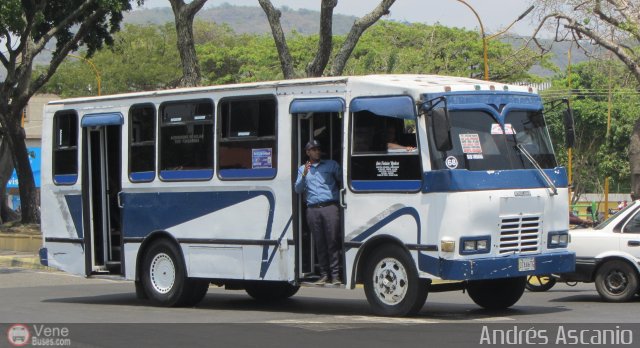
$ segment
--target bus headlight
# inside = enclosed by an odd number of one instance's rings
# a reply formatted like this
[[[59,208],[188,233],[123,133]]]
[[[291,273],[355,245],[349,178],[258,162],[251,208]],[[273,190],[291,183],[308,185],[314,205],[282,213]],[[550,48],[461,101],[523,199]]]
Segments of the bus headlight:
[[[547,247],[550,248],[564,248],[568,246],[569,240],[569,236],[568,231],[555,231],[553,232],[549,232],[548,235],[548,240]]]
[[[489,253],[490,249],[490,236],[478,236],[474,237],[465,237],[461,238],[462,249],[460,250],[460,254],[466,255],[470,254],[474,254]]]

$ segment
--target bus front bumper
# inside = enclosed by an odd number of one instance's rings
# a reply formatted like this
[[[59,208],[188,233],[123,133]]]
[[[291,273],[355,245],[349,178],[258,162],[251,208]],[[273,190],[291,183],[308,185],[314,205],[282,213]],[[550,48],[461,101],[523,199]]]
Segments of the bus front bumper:
[[[420,270],[437,276],[444,280],[476,280],[506,278],[533,275],[544,275],[571,272],[575,271],[575,266],[576,262],[575,253],[566,251],[547,254],[521,255],[510,255],[501,257],[476,259],[470,260],[448,260],[440,258],[436,258],[420,253],[419,258],[419,266]]]

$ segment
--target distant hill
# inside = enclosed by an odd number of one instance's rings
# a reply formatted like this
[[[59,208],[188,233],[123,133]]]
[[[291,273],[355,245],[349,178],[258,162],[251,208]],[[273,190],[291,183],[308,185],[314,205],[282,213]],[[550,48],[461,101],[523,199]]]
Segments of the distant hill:
[[[196,20],[212,21],[219,24],[226,23],[237,33],[247,33],[262,34],[271,32],[266,16],[261,8],[257,6],[234,6],[227,3],[219,6],[202,9],[196,16]],[[294,10],[287,7],[280,8],[282,15],[281,19],[284,32],[288,33],[294,30],[305,35],[318,33],[320,12],[304,9]],[[123,22],[133,24],[163,24],[174,21],[174,16],[170,7],[164,8],[139,9],[125,14]],[[342,35],[348,33],[353,23],[357,17],[335,14],[333,30],[334,34]]]

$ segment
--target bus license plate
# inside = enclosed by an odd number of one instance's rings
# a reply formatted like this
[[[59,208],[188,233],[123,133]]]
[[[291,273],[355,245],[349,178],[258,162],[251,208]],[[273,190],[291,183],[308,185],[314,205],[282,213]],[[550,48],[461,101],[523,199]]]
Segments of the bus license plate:
[[[518,260],[518,270],[522,272],[523,271],[534,271],[535,269],[535,259],[533,258],[521,258],[519,259]]]

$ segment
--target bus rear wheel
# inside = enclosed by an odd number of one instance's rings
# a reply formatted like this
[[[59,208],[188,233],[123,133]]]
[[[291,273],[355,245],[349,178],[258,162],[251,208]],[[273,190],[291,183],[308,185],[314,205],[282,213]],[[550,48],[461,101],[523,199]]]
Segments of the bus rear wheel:
[[[516,277],[514,278],[508,278],[472,281],[467,282],[467,290],[470,297],[476,304],[486,309],[496,310],[497,309],[505,309],[510,307],[516,303],[521,297],[524,292],[526,283],[526,277]]]
[[[258,282],[252,282],[245,285],[245,290],[250,296],[259,301],[278,301],[287,299],[296,294],[300,287],[292,285],[286,282],[280,282],[260,281]]]
[[[428,294],[427,282],[419,277],[413,260],[409,254],[398,246],[384,246],[374,250],[367,261],[364,273],[364,288],[367,299],[375,314],[383,316],[405,316],[417,313],[423,306]]]
[[[208,281],[191,279],[186,276],[186,267],[177,246],[173,243],[165,239],[160,239],[152,244],[143,257],[143,272],[141,278],[144,290],[148,298],[152,300],[156,304],[169,307],[184,306],[192,306],[199,302],[204,296],[208,287]]]

